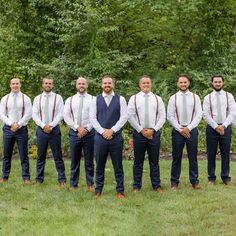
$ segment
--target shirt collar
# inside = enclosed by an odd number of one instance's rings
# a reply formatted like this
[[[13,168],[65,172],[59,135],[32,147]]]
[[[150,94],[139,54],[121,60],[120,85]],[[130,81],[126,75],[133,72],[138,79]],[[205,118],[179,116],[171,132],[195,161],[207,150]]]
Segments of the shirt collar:
[[[179,95],[183,95],[184,94],[188,96],[188,95],[192,93],[188,90],[184,93],[180,90],[177,92]]]
[[[114,96],[115,94],[113,90],[111,94],[107,94],[104,92],[102,92],[102,96],[104,97],[111,96],[109,95]]]
[[[18,96],[19,96],[23,93],[20,91],[16,93],[10,92],[10,96],[14,96],[16,94]]]
[[[78,91],[77,94],[80,98],[81,97],[83,96],[83,97],[87,96],[87,92],[83,93],[85,94],[80,94]]]
[[[212,90],[214,91],[212,92],[214,95],[218,94],[222,95],[220,94],[223,94],[224,90],[223,89],[219,91]]]
[[[42,96],[52,96],[54,93],[51,91],[50,93],[46,93],[45,90],[42,94],[44,95]]]
[[[153,93],[150,91],[148,93],[144,93],[143,91],[140,91],[140,94],[143,96],[149,96]]]

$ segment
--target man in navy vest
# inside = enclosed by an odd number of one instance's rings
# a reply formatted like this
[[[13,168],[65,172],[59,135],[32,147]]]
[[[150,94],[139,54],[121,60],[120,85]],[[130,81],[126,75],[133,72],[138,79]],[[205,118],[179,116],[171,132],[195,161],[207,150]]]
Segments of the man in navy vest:
[[[110,153],[115,174],[116,182],[116,189],[118,198],[124,198],[124,177],[123,170],[122,161],[123,139],[121,133],[121,129],[127,120],[127,104],[124,97],[118,95],[114,93],[114,79],[110,76],[106,76],[102,78],[102,86],[103,92],[94,99],[93,99],[90,111],[90,119],[93,126],[96,131],[95,136],[95,154],[97,166],[96,167],[96,180],[95,197],[100,197],[103,189],[104,181],[104,176],[105,166],[108,154]]]

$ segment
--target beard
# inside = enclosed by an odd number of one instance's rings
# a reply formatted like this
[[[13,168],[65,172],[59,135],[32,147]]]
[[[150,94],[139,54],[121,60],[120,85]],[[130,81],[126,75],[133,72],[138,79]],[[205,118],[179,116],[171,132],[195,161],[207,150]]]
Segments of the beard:
[[[221,91],[223,88],[223,86],[219,88],[217,88],[213,86],[211,87],[217,92]]]
[[[186,88],[179,88],[181,92],[186,92],[188,89],[188,87],[184,87]]]
[[[222,90],[222,88],[212,88],[217,92],[218,92]]]
[[[50,93],[52,90],[52,88],[46,88],[43,90],[47,93]]]
[[[103,90],[104,92],[108,94],[112,92],[113,88],[112,90],[112,87],[105,87]]]
[[[80,94],[84,94],[86,90],[85,88],[80,88],[77,90]]]

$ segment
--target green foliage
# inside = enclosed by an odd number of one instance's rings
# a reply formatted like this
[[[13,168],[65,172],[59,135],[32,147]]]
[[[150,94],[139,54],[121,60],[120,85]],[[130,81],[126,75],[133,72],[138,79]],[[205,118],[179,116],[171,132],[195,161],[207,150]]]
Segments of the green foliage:
[[[2,94],[6,92],[8,87],[7,82],[12,74],[19,74],[22,78],[29,94],[33,96],[40,91],[40,77],[50,73],[56,80],[56,89],[61,92],[64,97],[68,97],[73,90],[72,82],[80,75],[85,75],[91,80],[97,81],[105,74],[111,74],[119,81],[124,81],[126,88],[134,83],[136,79],[143,74],[148,74],[155,78],[160,74],[164,77],[173,77],[180,72],[193,72],[194,78],[201,78],[193,85],[204,90],[206,85],[203,81],[214,72],[220,72],[231,78],[235,73],[235,10],[233,1],[218,0],[213,2],[208,0],[186,1],[163,0],[153,1],[136,0],[132,1],[115,1],[107,0],[99,1],[85,0],[66,1],[46,0],[47,1],[37,0],[20,1],[12,0],[7,3],[1,0],[0,33],[0,70]],[[124,86],[117,87],[127,98],[135,89],[130,88],[127,94]],[[164,80],[159,84],[163,87],[170,84]],[[95,92],[99,91],[99,87],[95,86],[90,90]]]
[[[236,50],[235,20],[236,16],[235,1],[231,0],[177,0],[159,0],[155,1],[147,0],[116,0],[75,0],[71,1],[41,0],[14,0],[6,1],[0,0],[0,75],[1,97],[9,91],[9,80],[13,74],[18,74],[23,82],[22,90],[33,99],[41,90],[41,78],[46,75],[51,75],[55,80],[55,91],[61,93],[64,99],[70,96],[75,92],[74,83],[77,77],[82,75],[90,79],[89,92],[93,95],[100,93],[100,80],[103,75],[110,74],[116,78],[116,91],[127,99],[138,91],[138,80],[142,74],[150,75],[153,79],[153,91],[160,95],[166,104],[169,98],[176,90],[176,76],[180,73],[188,73],[191,78],[191,89],[202,98],[211,91],[210,80],[212,73],[222,73],[226,79],[225,88],[235,95],[236,87]],[[168,141],[169,127],[165,126],[162,132],[164,139],[164,149],[169,149]],[[63,144],[66,150],[66,135],[63,139]],[[204,142],[202,137],[200,143]],[[35,142],[30,140],[30,144]]]

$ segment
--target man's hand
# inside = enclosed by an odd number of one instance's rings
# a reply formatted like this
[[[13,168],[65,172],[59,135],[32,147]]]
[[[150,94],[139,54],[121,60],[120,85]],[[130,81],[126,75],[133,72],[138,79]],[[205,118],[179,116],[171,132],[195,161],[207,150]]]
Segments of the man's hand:
[[[111,140],[113,138],[114,132],[112,129],[105,129],[103,133],[102,134],[103,138],[109,140]]]
[[[18,123],[13,123],[11,126],[10,130],[13,132],[15,132],[20,129],[20,127]]]
[[[141,132],[143,136],[147,138],[148,139],[152,139],[153,138],[154,130],[153,129],[143,128]]]
[[[191,137],[190,130],[186,127],[182,127],[179,132],[181,135],[188,139],[189,138]]]
[[[81,127],[77,128],[78,133],[78,137],[81,138],[82,138],[88,133],[88,129],[87,131],[86,127]]]
[[[222,125],[218,125],[215,130],[217,130],[215,131],[221,135],[224,135],[225,131],[225,127]]]
[[[47,124],[47,125],[44,126],[43,131],[48,134],[52,132],[52,127]]]

